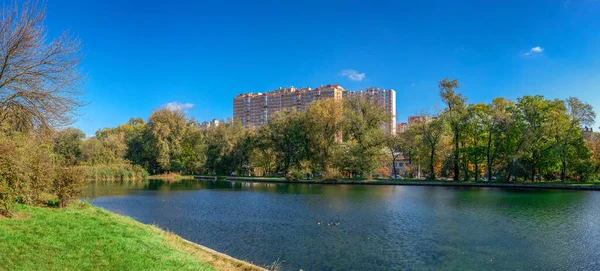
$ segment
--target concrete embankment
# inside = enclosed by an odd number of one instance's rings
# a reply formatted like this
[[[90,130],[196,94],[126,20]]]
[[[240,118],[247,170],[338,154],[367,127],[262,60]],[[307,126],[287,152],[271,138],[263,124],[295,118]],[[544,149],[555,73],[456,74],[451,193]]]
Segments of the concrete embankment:
[[[254,178],[246,177],[224,177],[225,181],[246,182],[275,183],[291,183],[314,184],[337,185],[341,184],[350,185],[394,185],[417,186],[440,186],[463,187],[489,187],[512,188],[550,189],[579,190],[600,191],[600,185],[570,184],[556,184],[534,183],[500,183],[462,182],[440,181],[386,181],[382,180],[370,181],[353,181],[343,180],[330,182],[311,180],[290,181],[284,179],[262,178],[258,177]],[[213,180],[217,180],[217,177],[213,176],[195,176],[194,179]]]

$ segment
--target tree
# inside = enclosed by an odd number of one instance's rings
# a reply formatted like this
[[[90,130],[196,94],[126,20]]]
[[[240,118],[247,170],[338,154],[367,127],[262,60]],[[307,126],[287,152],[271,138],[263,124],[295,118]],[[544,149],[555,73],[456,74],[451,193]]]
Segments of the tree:
[[[84,77],[79,70],[79,65],[82,59],[80,55],[80,42],[65,32],[57,38],[48,42],[46,29],[43,23],[45,16],[44,9],[37,6],[33,2],[22,6],[20,10],[16,4],[13,9],[3,9],[0,13],[0,65],[0,123],[8,122],[13,130],[25,131],[37,127],[61,127],[72,122],[75,111],[82,103],[78,98],[81,93],[78,89]]]
[[[487,136],[485,145],[486,169],[488,182],[492,180],[492,176],[495,170],[496,162],[503,153],[506,154],[508,148],[503,148],[507,142],[512,141],[509,131],[509,127],[511,127],[512,118],[510,114],[511,112],[511,108],[514,107],[514,102],[501,98],[495,98],[487,107],[481,108],[484,114],[481,114],[483,127]]]
[[[471,104],[467,106],[467,121],[465,124],[464,136],[465,134],[466,148],[465,152],[466,158],[464,159],[466,165],[464,169],[465,175],[465,180],[469,180],[469,166],[473,164],[474,168],[473,172],[476,181],[479,180],[480,172],[480,165],[483,161],[486,152],[485,148],[486,130],[486,123],[490,113],[489,106],[485,104]]]
[[[589,161],[590,165],[590,170],[592,175],[595,175],[595,177],[598,177],[598,173],[600,170],[600,133],[596,132],[592,133],[592,134],[585,137],[585,144],[587,148],[590,152],[590,157]]]
[[[178,171],[182,169],[182,165],[180,164],[181,148],[181,144],[187,128],[187,119],[183,112],[178,110],[171,110],[167,108],[163,108],[153,112],[148,119],[148,131],[151,138],[156,159],[156,164],[158,172],[163,172]]]
[[[348,149],[344,156],[351,156],[354,166],[348,170],[356,172],[369,177],[372,172],[381,165],[380,158],[385,147],[385,137],[387,132],[384,127],[386,123],[389,123],[391,116],[380,107],[368,100],[364,99],[347,99],[344,103],[343,130],[344,140],[345,145]]]
[[[259,131],[259,136],[265,139],[266,146],[262,146],[273,150],[275,157],[278,170],[287,175],[291,167],[300,168],[300,163],[307,158],[307,131],[305,128],[305,118],[303,112],[284,110],[276,114],[269,120],[268,124],[262,127]]]
[[[580,130],[582,125],[591,126],[595,121],[596,114],[591,105],[584,103],[578,99],[570,96],[564,103],[565,108],[565,112],[559,116],[556,116],[556,120],[561,120],[560,126],[557,128],[556,139],[558,143],[558,154],[560,158],[561,181],[565,181],[567,177],[567,170],[569,166],[569,162],[576,162],[578,157],[585,157],[590,155],[584,145],[584,140]]]
[[[194,121],[188,121],[186,132],[182,140],[181,148],[182,148],[181,158],[181,163],[183,171],[188,174],[196,174],[201,172],[206,162],[206,150],[205,135],[199,127],[198,129],[198,124]]]
[[[541,167],[543,162],[551,157],[551,153],[548,151],[552,148],[555,139],[549,124],[552,119],[552,110],[558,110],[553,107],[560,106],[559,103],[546,100],[540,95],[534,96],[525,96],[519,98],[516,106],[518,117],[523,121],[524,126],[522,137],[523,146],[521,159],[529,169],[531,180],[533,183],[536,179],[536,172],[541,175]]]
[[[20,7],[16,5],[11,9],[0,10],[0,214],[10,215],[10,208],[18,198],[24,204],[40,204],[47,195],[58,196],[63,206],[75,197],[61,197],[57,190],[52,189],[54,178],[62,178],[61,169],[71,167],[75,163],[78,155],[77,142],[82,136],[78,132],[68,131],[59,134],[59,144],[55,144],[50,136],[56,128],[61,128],[72,122],[76,109],[83,104],[78,98],[81,94],[78,88],[84,77],[79,71],[80,55],[79,41],[64,33],[56,39],[48,42],[46,38],[47,32],[43,23],[45,10],[30,2]],[[65,179],[64,188],[77,194],[76,184]],[[57,161],[55,150],[65,159]]]
[[[440,90],[440,95],[443,101],[448,106],[443,114],[443,118],[449,123],[453,135],[454,155],[453,161],[454,175],[454,180],[459,180],[460,176],[460,169],[459,165],[460,161],[459,152],[460,152],[459,147],[462,132],[463,132],[466,113],[466,98],[465,98],[454,90],[460,87],[456,79],[452,80],[445,78],[438,83],[438,87]]]
[[[402,156],[402,149],[403,151],[401,137],[397,135],[391,135],[391,134],[386,136],[386,147],[390,155],[391,159],[392,170],[391,175],[395,178],[398,174],[398,170],[396,167],[396,161],[398,157]]]
[[[335,142],[342,142],[343,114],[343,105],[342,101],[334,98],[331,98],[314,102],[310,104],[306,112],[306,125],[309,145],[310,155],[313,165],[318,165],[323,172],[331,167],[332,156],[334,152]]]
[[[410,173],[411,176],[414,176],[415,170],[414,166],[417,159],[417,174],[419,178],[420,176],[421,158],[423,146],[423,141],[422,136],[420,133],[421,126],[417,125],[412,125],[404,132],[399,135],[399,139],[400,149],[403,155],[408,161]]]
[[[255,144],[256,138],[256,132],[253,128],[248,130],[243,130],[240,136],[234,144],[234,147],[231,154],[231,159],[234,171],[238,172],[240,175],[245,174],[249,174],[252,170],[252,164],[251,159]]]
[[[54,152],[60,157],[69,165],[76,165],[81,159],[82,152],[81,147],[83,139],[85,139],[85,134],[81,130],[74,128],[67,128],[57,132],[54,141]]]
[[[124,159],[123,157],[127,148],[122,134],[118,133],[107,133],[97,132],[96,137],[85,140],[81,143],[81,162],[87,165],[115,165],[124,163]]]
[[[415,124],[418,128],[417,129],[422,139],[423,144],[428,151],[429,159],[429,170],[431,179],[436,179],[436,175],[435,164],[437,158],[436,153],[445,133],[445,126],[442,120],[437,117],[432,117],[422,114],[423,116],[419,122]]]
[[[152,141],[152,136],[148,130],[148,126],[142,118],[130,118],[127,123],[120,125],[113,129],[104,129],[98,132],[103,133],[115,133],[122,134],[127,148],[125,158],[135,164],[143,166],[144,168],[148,168],[154,159],[153,152],[147,150],[152,150],[153,146],[148,146]]]
[[[240,163],[249,158],[251,154],[251,151],[246,151],[250,148],[241,147],[240,142],[243,141],[246,136],[246,131],[239,121],[230,120],[221,122],[217,127],[211,127],[206,130],[206,158],[207,156],[206,167],[208,172],[214,174],[219,174],[224,175],[241,169],[241,164]]]
[[[277,165],[276,162],[275,152],[272,148],[270,139],[268,138],[259,130],[259,133],[256,140],[255,147],[253,151],[251,160],[255,166],[255,172],[260,176],[268,176],[272,174]]]

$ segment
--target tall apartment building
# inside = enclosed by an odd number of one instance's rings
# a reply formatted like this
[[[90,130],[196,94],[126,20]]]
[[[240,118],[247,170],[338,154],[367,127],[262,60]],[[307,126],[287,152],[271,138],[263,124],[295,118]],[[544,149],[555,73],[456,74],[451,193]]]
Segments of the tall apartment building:
[[[407,122],[403,122],[401,123],[397,123],[396,126],[396,134],[400,134],[405,132],[408,130],[409,124]]]
[[[283,88],[265,93],[257,93],[241,94],[234,98],[233,102],[234,106],[234,119],[239,119],[244,127],[258,127],[267,123],[270,117],[279,111],[290,109],[294,109],[300,111],[305,111],[310,103],[319,100],[331,98],[337,99],[341,99],[353,97],[358,97],[370,100],[383,107],[392,114],[393,118],[388,126],[386,123],[386,128],[395,133],[396,108],[395,101],[395,90],[383,90],[376,88],[370,88],[360,91],[348,91],[337,84],[332,84],[313,89],[309,87],[303,88]]]
[[[385,129],[389,131],[393,134],[396,134],[396,95],[395,90],[391,89],[381,89],[373,87],[364,90],[356,91],[343,91],[343,98],[352,98],[365,99],[385,109],[385,111],[391,113],[391,119],[389,123],[385,124]]]
[[[396,134],[398,135],[405,132],[409,129],[409,127],[415,124],[421,123],[423,122],[427,123],[433,120],[437,120],[437,117],[417,116],[409,116],[408,118],[408,122],[397,123],[396,126]]]

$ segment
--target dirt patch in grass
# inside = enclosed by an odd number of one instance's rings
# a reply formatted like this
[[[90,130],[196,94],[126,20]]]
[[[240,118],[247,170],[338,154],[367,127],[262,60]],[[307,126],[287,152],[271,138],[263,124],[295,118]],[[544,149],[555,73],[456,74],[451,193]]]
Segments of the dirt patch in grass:
[[[31,217],[31,214],[17,213],[14,214],[13,213],[11,217],[7,217],[1,214],[0,215],[0,219],[10,219],[23,220],[27,219]]]

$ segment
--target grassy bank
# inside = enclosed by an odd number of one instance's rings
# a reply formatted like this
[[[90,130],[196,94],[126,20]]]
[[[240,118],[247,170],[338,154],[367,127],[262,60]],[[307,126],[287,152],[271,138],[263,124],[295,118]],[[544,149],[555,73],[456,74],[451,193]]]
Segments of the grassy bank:
[[[42,208],[19,205],[16,210],[17,218],[0,218],[0,270],[261,270],[251,265],[187,242],[176,235],[164,231],[156,227],[142,224],[128,217],[120,216],[84,203],[79,203],[63,209]]]

